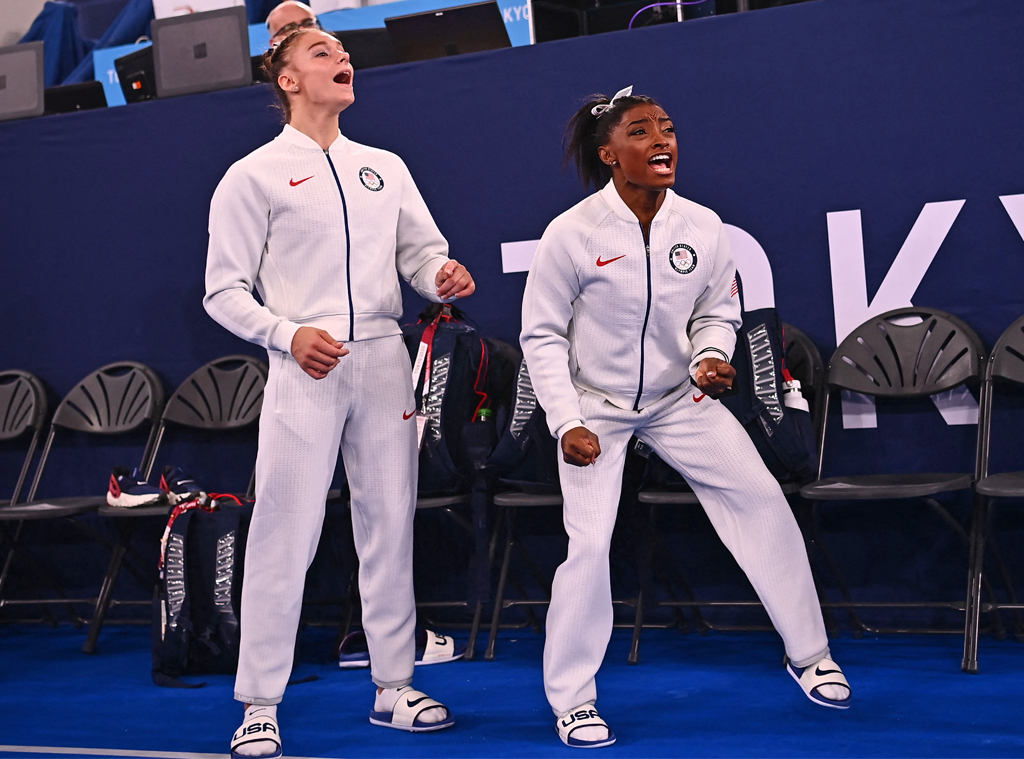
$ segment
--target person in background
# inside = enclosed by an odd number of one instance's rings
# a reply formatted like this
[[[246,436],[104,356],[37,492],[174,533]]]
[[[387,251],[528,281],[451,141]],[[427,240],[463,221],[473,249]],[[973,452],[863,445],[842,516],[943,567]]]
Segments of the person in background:
[[[313,28],[322,29],[316,16],[308,5],[297,0],[286,0],[274,8],[267,17],[266,23],[270,36],[270,49],[274,48],[291,33],[301,28]]]

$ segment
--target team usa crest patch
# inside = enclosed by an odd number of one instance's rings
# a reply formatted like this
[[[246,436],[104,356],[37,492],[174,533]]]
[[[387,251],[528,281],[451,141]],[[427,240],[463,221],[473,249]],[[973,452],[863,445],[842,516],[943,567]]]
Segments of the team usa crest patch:
[[[685,244],[677,244],[671,248],[669,255],[670,263],[674,270],[681,274],[687,274],[691,272],[696,268],[697,262],[697,255],[693,248]]]
[[[367,167],[362,167],[359,172],[359,178],[364,187],[371,191],[377,192],[383,189],[384,185],[384,181],[380,175],[374,169]]]

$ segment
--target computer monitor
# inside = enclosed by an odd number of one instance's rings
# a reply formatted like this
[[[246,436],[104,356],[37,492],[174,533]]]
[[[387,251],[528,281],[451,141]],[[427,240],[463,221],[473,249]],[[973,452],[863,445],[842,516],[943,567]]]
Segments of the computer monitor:
[[[270,83],[263,69],[263,64],[264,56],[262,55],[250,56],[250,63],[253,83]]]
[[[387,28],[372,28],[374,29],[344,30],[331,32],[341,43],[350,56],[353,68],[357,70],[395,64],[400,62],[391,40],[390,34]]]
[[[159,19],[152,22],[156,92],[159,98],[245,86],[252,83],[246,10],[243,5],[218,10]]]
[[[107,107],[107,102],[102,83],[95,80],[44,89],[44,95],[45,114],[66,113]]]
[[[385,23],[400,62],[409,62],[501,48],[511,47],[500,9],[494,0],[485,2],[384,19]]]
[[[156,89],[153,46],[149,45],[114,60],[114,65],[121,89],[128,104],[157,98]]]
[[[44,75],[43,42],[35,41],[12,46],[0,47],[0,121],[41,115],[44,111]]]

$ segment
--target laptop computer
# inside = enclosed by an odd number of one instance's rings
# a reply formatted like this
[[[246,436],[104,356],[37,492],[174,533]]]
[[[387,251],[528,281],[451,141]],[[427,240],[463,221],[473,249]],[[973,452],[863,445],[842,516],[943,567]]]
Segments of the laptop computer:
[[[223,9],[154,20],[151,25],[154,51],[154,71],[157,97],[161,98],[245,86],[253,83],[249,51],[248,26],[245,6],[235,6]]]
[[[153,46],[149,45],[114,60],[114,65],[121,89],[128,104],[156,98],[156,90]]]
[[[49,114],[64,113],[108,107],[106,96],[101,82],[93,80],[85,82],[53,87],[44,90],[44,113]]]
[[[43,42],[36,41],[10,46],[0,47],[0,121],[41,115],[44,111],[44,77]]]
[[[345,30],[331,32],[342,44],[345,49],[350,55],[353,68],[357,70],[389,65],[398,63],[399,59],[391,40],[390,34],[387,28],[371,28],[373,29]]]
[[[484,2],[384,19],[399,61],[408,62],[509,47],[511,45],[498,4],[493,0]]]

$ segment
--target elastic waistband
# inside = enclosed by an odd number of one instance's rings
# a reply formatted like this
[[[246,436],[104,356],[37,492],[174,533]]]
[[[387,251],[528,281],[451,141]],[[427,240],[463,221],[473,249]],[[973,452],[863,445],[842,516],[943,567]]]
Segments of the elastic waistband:
[[[401,328],[395,315],[382,313],[356,313],[353,341],[367,340],[401,334]],[[299,324],[325,330],[337,341],[349,342],[350,322],[347,315],[323,315],[304,320],[294,320]]]
[[[599,396],[614,406],[623,410],[632,410],[636,396],[626,396],[595,388],[574,380],[574,385],[578,391],[582,391]],[[688,377],[681,384],[667,390],[654,393],[643,393],[638,411],[643,411],[644,409],[665,399],[674,394],[687,391],[692,384],[692,380]]]

